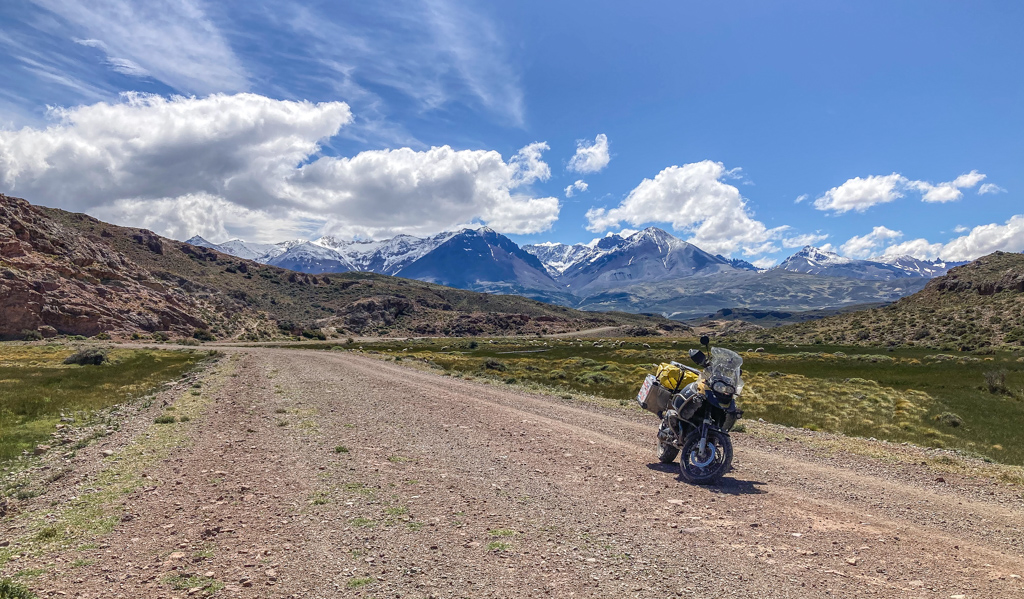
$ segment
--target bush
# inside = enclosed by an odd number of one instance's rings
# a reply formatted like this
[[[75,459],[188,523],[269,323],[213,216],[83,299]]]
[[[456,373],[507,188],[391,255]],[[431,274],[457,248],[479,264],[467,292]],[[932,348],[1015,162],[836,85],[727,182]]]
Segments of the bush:
[[[192,338],[186,338],[181,341],[181,344],[187,346],[197,346],[201,343],[196,339]]]
[[[991,371],[984,373],[986,387],[990,393],[1005,393],[1009,391],[1006,385],[1006,378],[1007,374],[1006,370],[1000,370],[996,371]]]
[[[503,372],[507,370],[507,365],[503,362],[492,358],[488,358],[484,363],[484,368],[490,370],[494,370]]]
[[[193,333],[193,338],[200,341],[214,341],[216,338],[209,330],[205,329],[195,329]]]
[[[13,581],[11,578],[4,578],[0,580],[0,599],[35,599],[36,595],[22,585]]]
[[[585,385],[606,385],[614,382],[610,377],[600,372],[587,372],[576,377],[576,381]]]
[[[326,340],[326,334],[320,330],[316,329],[306,329],[301,332],[303,337],[310,339]]]
[[[35,341],[42,340],[43,336],[41,332],[37,330],[29,330],[27,329],[22,331],[23,336],[25,341]]]
[[[109,334],[105,332],[101,332],[94,336],[95,339],[100,340],[110,340],[111,338]]]
[[[176,421],[175,417],[171,415],[162,415],[157,417],[154,421],[155,424],[171,424]]]
[[[169,341],[170,337],[168,333],[161,331],[157,331],[152,334],[152,338],[157,341],[164,342]]]
[[[64,360],[64,364],[89,365],[101,365],[106,359],[106,354],[103,350],[93,349],[84,349],[76,352]]]
[[[935,420],[947,426],[954,428],[962,426],[963,422],[962,418],[957,414],[950,412],[945,412],[935,417]]]

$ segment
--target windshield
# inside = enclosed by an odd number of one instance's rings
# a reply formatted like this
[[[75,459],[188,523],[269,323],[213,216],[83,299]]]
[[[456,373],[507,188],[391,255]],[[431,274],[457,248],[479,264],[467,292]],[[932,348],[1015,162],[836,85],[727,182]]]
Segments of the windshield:
[[[721,381],[735,388],[735,393],[739,394],[744,386],[741,375],[742,357],[730,350],[718,347],[712,347],[710,365],[703,370],[702,377],[712,382]]]

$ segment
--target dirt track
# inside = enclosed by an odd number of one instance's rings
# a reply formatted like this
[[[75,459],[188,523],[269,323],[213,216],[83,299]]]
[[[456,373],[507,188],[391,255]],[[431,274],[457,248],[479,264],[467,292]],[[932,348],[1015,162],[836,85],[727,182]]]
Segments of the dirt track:
[[[352,354],[294,350],[229,348],[220,370],[221,383],[202,417],[186,424],[192,444],[147,469],[147,486],[124,499],[133,518],[120,523],[92,549],[67,551],[30,585],[43,596],[59,591],[84,597],[173,597],[187,594],[162,582],[170,573],[207,574],[228,585],[216,595],[228,597],[804,597],[1015,597],[1024,595],[1024,502],[1020,488],[844,454],[822,455],[797,442],[736,434],[734,471],[719,487],[690,487],[653,458],[654,417],[440,376]],[[72,559],[95,561],[71,568]]]

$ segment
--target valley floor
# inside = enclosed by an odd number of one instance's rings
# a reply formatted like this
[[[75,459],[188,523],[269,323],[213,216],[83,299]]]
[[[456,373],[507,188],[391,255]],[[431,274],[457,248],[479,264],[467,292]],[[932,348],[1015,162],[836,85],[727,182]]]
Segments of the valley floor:
[[[760,426],[771,434],[736,434],[734,470],[720,486],[704,488],[681,483],[676,468],[658,464],[653,450],[653,416],[442,376],[347,353],[261,348],[222,348],[227,356],[207,371],[201,395],[178,387],[159,397],[195,415],[184,423],[152,425],[154,413],[79,453],[72,472],[3,523],[0,533],[26,556],[6,562],[2,569],[43,596],[112,597],[184,597],[216,592],[217,597],[816,597],[1010,597],[1024,594],[1024,498],[1021,487],[932,469],[922,464],[819,450],[787,437],[783,427]],[[75,516],[83,499],[117,483],[124,486],[102,509],[118,517],[109,530],[91,531]],[[180,433],[158,449],[152,446],[162,425]],[[46,525],[65,540],[47,544]]]

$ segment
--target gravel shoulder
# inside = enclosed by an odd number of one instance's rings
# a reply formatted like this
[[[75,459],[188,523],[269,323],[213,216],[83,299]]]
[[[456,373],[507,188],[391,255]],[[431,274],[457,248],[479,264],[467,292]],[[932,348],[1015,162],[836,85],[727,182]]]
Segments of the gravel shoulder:
[[[349,353],[259,348],[222,348],[227,356],[204,375],[202,396],[190,397],[192,420],[174,425],[178,434],[155,451],[151,413],[124,427],[104,458],[99,447],[82,450],[83,463],[24,511],[2,520],[2,539],[19,539],[41,521],[66,522],[65,514],[117,464],[139,464],[123,473],[136,482],[110,501],[105,513],[119,515],[115,526],[7,563],[2,573],[32,572],[20,579],[41,596],[110,597],[520,597],[702,597],[726,595],[765,597],[1014,597],[1024,593],[1024,498],[1022,488],[987,478],[947,472],[915,460],[865,456],[808,444],[786,429],[761,426],[757,434],[736,434],[734,470],[720,486],[687,486],[674,468],[658,464],[653,451],[654,417],[637,412],[522,392],[513,388],[451,378]],[[169,401],[180,401],[181,390],[168,390]]]

